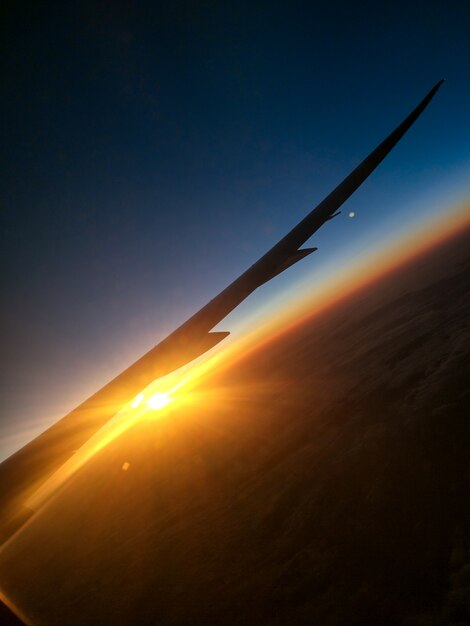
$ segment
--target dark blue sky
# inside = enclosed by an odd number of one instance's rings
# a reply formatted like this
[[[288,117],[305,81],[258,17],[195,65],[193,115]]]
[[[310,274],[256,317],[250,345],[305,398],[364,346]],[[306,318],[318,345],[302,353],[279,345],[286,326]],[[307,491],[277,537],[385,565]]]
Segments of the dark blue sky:
[[[470,5],[467,0],[412,2],[257,2],[73,3],[10,3],[4,11],[1,60],[3,73],[1,170],[2,260],[2,397],[0,435],[4,454],[65,413],[193,313],[284,234],[412,109],[438,79],[447,78],[444,87],[415,127],[351,202],[362,220],[333,224],[316,238],[325,255],[303,262],[317,272],[339,252],[353,256],[411,218],[410,206],[418,213],[444,208],[461,198],[469,169],[470,53]],[[261,302],[277,287],[270,287],[247,307]]]

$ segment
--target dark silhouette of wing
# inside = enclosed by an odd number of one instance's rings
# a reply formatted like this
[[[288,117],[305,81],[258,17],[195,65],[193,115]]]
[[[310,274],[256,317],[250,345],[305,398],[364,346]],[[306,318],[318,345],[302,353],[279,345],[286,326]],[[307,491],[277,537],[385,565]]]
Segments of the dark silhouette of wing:
[[[326,198],[270,250],[218,295],[166,338],[132,365],[46,431],[0,465],[0,501],[3,509],[0,513],[0,542],[3,522],[3,537],[8,536],[20,521],[18,504],[63,463],[119,410],[154,380],[175,370],[206,352],[227,336],[229,332],[211,332],[213,328],[257,288],[317,249],[300,247],[326,222],[339,214],[338,209],[366,179],[387,155],[425,109],[443,82],[441,80],[399,126],[336,187]]]

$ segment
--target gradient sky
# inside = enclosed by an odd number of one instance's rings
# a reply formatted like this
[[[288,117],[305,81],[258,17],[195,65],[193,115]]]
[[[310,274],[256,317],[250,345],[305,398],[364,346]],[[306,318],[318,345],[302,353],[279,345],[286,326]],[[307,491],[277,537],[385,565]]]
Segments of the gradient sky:
[[[255,2],[81,3],[75,8],[56,3],[12,3],[4,9],[1,58],[3,79],[1,167],[2,269],[2,339],[0,459],[43,430],[169,333],[251,264],[331,190],[406,115],[441,77],[447,80],[427,110],[381,166],[344,207],[357,213],[353,220],[343,216],[328,225],[311,240],[320,250],[253,296],[219,327],[235,331],[269,304],[292,296],[291,284],[324,281],[374,248],[452,209],[470,195],[470,5],[467,0],[409,2],[332,2]]]

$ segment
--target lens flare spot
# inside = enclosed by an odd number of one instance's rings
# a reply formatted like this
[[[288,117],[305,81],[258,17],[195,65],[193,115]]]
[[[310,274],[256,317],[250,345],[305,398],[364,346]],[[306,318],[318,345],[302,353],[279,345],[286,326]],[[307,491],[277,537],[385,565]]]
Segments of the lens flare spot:
[[[147,402],[149,408],[155,410],[159,410],[163,408],[168,405],[171,401],[169,394],[158,392],[151,396]]]
[[[124,462],[122,466],[122,470],[125,471],[127,471],[129,469],[130,465],[130,463],[128,462]]]

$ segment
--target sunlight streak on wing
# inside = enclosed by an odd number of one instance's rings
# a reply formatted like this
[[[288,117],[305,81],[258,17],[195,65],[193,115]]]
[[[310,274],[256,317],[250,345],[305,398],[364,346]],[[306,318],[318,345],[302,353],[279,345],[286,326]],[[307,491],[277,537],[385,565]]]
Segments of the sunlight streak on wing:
[[[236,361],[258,350],[269,342],[322,311],[390,271],[470,226],[470,200],[437,219],[429,222],[398,240],[391,240],[387,246],[372,251],[367,256],[336,275],[330,277],[328,281],[312,290],[304,289],[302,297],[279,309],[275,316],[271,314],[250,331],[220,349],[217,353],[203,356],[200,361],[189,365],[185,368],[154,381],[86,443],[37,490],[25,504],[36,511],[81,467],[102,449],[141,419],[152,417],[153,411],[157,410],[160,418],[168,416],[171,411],[194,404],[194,397],[191,393],[202,379],[214,371],[233,366]]]

